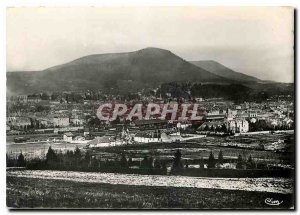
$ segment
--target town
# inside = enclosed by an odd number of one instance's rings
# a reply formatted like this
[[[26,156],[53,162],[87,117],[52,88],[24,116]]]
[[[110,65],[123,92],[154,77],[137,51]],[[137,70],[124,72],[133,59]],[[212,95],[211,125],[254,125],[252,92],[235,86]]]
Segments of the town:
[[[81,92],[44,93],[27,95],[12,96],[7,98],[7,107],[6,130],[8,143],[25,143],[40,144],[58,143],[83,144],[85,148],[94,148],[146,143],[155,143],[159,142],[168,143],[183,143],[205,137],[220,137],[268,133],[273,132],[293,131],[294,127],[294,105],[293,100],[289,95],[273,96],[261,102],[247,101],[239,103],[223,98],[209,98],[193,97],[190,91],[187,92],[188,96],[180,97],[169,92],[161,94],[158,89],[142,90],[135,94],[129,94],[125,96],[115,95],[102,92],[89,90]],[[99,109],[109,116],[114,116],[104,120],[98,117]],[[12,150],[9,146],[7,152],[13,156],[20,153],[21,149]],[[279,140],[275,145],[265,147],[275,150],[283,146]],[[160,111],[147,108],[147,104],[151,104],[164,113],[165,117],[161,117]],[[120,108],[122,103],[126,103],[126,110],[115,111],[113,107]],[[138,112],[132,113],[137,104],[140,104],[140,117]],[[198,115],[195,119],[181,116],[188,116]],[[110,108],[103,108],[107,103]],[[22,152],[26,154],[26,149]],[[146,113],[150,110],[151,114]],[[176,109],[172,110],[176,105]]]
[[[216,129],[226,124],[226,129],[234,133],[242,133],[252,131],[293,129],[294,106],[293,99],[289,96],[275,96],[258,103],[256,102],[245,102],[237,104],[229,100],[218,98],[210,98],[206,99],[189,96],[189,98],[175,97],[169,93],[163,95],[146,95],[150,93],[139,92],[136,94],[129,94],[127,97],[123,96],[116,96],[89,90],[85,92],[42,93],[29,95],[11,96],[7,98],[7,113],[6,126],[7,134],[36,133],[66,131],[74,131],[94,126],[101,128],[95,122],[97,110],[102,105],[106,103],[116,104],[126,102],[129,106],[122,116],[115,116],[110,119],[103,121],[103,126],[110,127],[114,125],[123,124],[142,119],[132,115],[128,121],[128,115],[138,102],[145,104],[153,103],[159,107],[163,104],[177,105],[175,112],[178,115],[183,112],[184,106],[197,103],[198,112],[204,117],[194,120],[186,120],[187,124],[181,125],[186,128],[192,126],[192,121],[199,125],[199,123]],[[167,122],[175,125],[178,120],[182,122],[184,118],[175,120],[173,118],[174,112]],[[144,118],[150,120],[162,118],[157,114],[152,114],[151,117],[147,116]],[[194,113],[196,110],[185,110],[185,114]],[[143,116],[147,107],[143,106]],[[228,124],[223,121],[226,117]]]

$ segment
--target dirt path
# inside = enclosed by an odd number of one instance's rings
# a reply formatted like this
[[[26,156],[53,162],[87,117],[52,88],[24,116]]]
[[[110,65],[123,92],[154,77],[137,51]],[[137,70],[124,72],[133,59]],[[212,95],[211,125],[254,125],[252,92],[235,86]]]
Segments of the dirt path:
[[[80,172],[64,171],[26,170],[16,170],[14,171],[7,171],[7,176],[31,178],[47,179],[66,180],[78,182],[98,183],[115,184],[131,185],[154,186],[177,187],[188,187],[201,188],[218,189],[237,190],[252,191],[267,192],[288,194],[289,193],[293,193],[293,182],[291,179],[281,178],[219,178],[197,177],[175,176],[140,175],[128,174],[102,173]]]

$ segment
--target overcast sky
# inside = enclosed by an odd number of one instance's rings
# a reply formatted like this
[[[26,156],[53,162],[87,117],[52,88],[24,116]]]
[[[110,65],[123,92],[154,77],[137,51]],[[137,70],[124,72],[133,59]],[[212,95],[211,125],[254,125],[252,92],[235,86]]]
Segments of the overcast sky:
[[[167,49],[187,60],[215,60],[237,71],[263,79],[284,82],[293,82],[294,77],[293,68],[293,9],[284,7],[272,8],[218,8],[210,7],[136,8],[132,7],[122,8],[47,8],[7,9],[7,71],[22,70],[40,70],[70,61],[86,55],[104,53],[133,51],[147,47],[157,47]]]

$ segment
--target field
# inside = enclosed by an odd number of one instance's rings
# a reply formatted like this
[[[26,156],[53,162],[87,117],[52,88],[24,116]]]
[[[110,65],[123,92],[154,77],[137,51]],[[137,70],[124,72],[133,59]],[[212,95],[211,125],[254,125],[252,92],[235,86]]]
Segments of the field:
[[[50,179],[65,180],[78,182],[101,183],[106,183],[120,185],[120,184],[131,185],[157,186],[180,187],[207,188],[216,189],[214,188],[223,189],[255,191],[281,193],[293,193],[293,180],[288,178],[237,178],[225,178],[203,177],[174,176],[158,175],[147,175],[129,174],[107,173],[88,172],[66,171],[31,170],[18,170],[14,169],[7,171],[7,176],[12,177],[31,178]]]
[[[180,187],[159,187],[155,186],[151,187],[147,186],[123,185],[117,185],[98,183],[77,182],[71,181],[47,179],[29,178],[7,177],[7,206],[14,208],[101,208],[116,209],[120,208],[139,209],[149,209],[153,208],[157,209],[180,208],[202,209],[227,208],[242,209],[253,208],[268,209],[287,209],[293,207],[292,194],[285,194],[232,190],[211,189]],[[283,202],[278,206],[272,206],[265,203],[266,198],[270,198]]]
[[[95,149],[92,150],[92,154],[103,160],[120,158],[120,154],[125,154],[127,158],[131,157],[134,160],[141,160],[144,156],[152,157],[171,162],[177,149],[181,149],[182,157],[183,159],[189,161],[189,164],[198,164],[198,160],[201,158],[207,159],[212,150],[216,159],[220,150],[223,152],[224,159],[236,159],[240,154],[245,161],[251,155],[254,160],[258,162],[261,161],[271,164],[276,164],[278,163],[293,166],[294,162],[294,140],[292,139],[291,143],[287,145],[287,151],[283,152],[267,151],[256,147],[272,143],[281,140],[286,140],[293,138],[293,134],[256,134],[249,136],[210,137],[207,137],[189,141],[185,143],[154,143],[142,144],[126,145],[111,147]],[[74,150],[77,145],[82,151],[86,144],[54,143],[14,144],[7,142],[6,151],[8,155],[15,157],[22,151],[26,158],[40,157],[44,157],[50,145],[55,150],[59,151]]]
[[[249,175],[235,177],[234,175],[214,177],[193,177],[168,175],[151,175],[123,174],[96,172],[85,172],[34,170],[7,170],[7,206],[13,208],[102,208],[115,209],[122,208],[137,209],[141,208],[146,209],[154,208],[159,209],[177,208],[208,209],[232,208],[239,209],[253,208],[266,209],[287,209],[293,207],[293,192],[294,184],[292,176],[276,177],[258,175],[257,179]],[[258,145],[262,145],[290,138],[291,134],[268,134],[263,136],[259,135],[232,137],[208,137],[183,143],[156,143],[129,145],[96,149],[91,151],[92,156],[96,154],[98,159],[119,159],[122,154],[133,159],[136,165],[146,156],[165,161],[170,169],[175,151],[180,148],[183,162],[188,162],[189,168],[184,171],[199,171],[193,167],[199,164],[199,159],[203,157],[206,161],[212,150],[216,159],[220,150],[222,150],[225,162],[235,163],[238,155],[242,155],[245,162],[250,154],[255,162],[263,162],[271,165],[284,164],[292,171],[294,162],[293,151],[267,151],[255,147]],[[7,152],[14,152],[23,151],[26,158],[32,154],[38,153],[40,155],[44,154],[50,144],[14,144],[7,146]],[[83,145],[61,144],[51,145],[56,150],[74,149],[77,145],[84,152]],[[214,171],[238,172],[243,171],[266,171],[259,170],[215,169]],[[224,146],[228,143],[243,143],[250,147],[243,148],[238,146]],[[266,199],[281,203],[278,205],[265,204]],[[289,148],[293,148],[292,142]]]
[[[177,149],[180,149],[183,159],[188,161],[190,165],[197,163],[200,158],[208,159],[211,150],[213,153],[216,159],[220,150],[223,152],[224,159],[231,159],[235,160],[240,154],[245,161],[251,155],[255,162],[264,162],[270,164],[281,164],[293,166],[294,162],[293,158],[294,154],[293,148],[294,144],[292,139],[291,143],[287,144],[287,148],[285,152],[273,151],[267,151],[256,147],[259,146],[263,146],[280,140],[285,141],[293,137],[293,134],[257,134],[249,136],[240,136],[218,137],[207,137],[189,141],[185,143],[152,143],[144,144],[126,145],[113,147],[101,148],[93,150],[93,154],[97,155],[103,159],[109,158],[108,159],[120,157],[120,154],[124,154],[128,157],[131,157],[137,160],[141,159],[145,156],[151,156],[162,160],[166,160],[172,162],[173,156]]]

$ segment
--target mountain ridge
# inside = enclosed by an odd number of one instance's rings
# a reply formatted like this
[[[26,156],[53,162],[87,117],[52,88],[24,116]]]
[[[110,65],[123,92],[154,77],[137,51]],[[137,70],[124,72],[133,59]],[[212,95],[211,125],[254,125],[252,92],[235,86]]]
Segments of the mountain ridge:
[[[237,72],[222,64],[213,60],[203,60],[199,61],[188,61],[191,63],[212,73],[218,75],[222,77],[226,77],[232,80],[240,82],[259,82],[264,81],[255,77],[239,72]]]
[[[20,72],[7,72],[7,90],[12,93],[19,94],[33,93],[47,91],[72,91],[92,89],[102,89],[111,92],[122,93],[135,92],[140,89],[150,87],[156,87],[163,83],[172,82],[189,82],[230,84],[231,83],[237,83],[242,80],[228,78],[222,74],[216,74],[210,71],[210,67],[204,68],[189,62],[168,50],[152,47],[148,47],[137,51],[114,53],[94,54],[81,57],[66,63],[54,66],[40,71]],[[253,77],[242,74],[252,81],[259,80]],[[214,61],[210,61],[217,63],[218,67],[223,69],[228,68]],[[236,73],[232,69],[231,72]]]
[[[205,82],[230,82],[230,80],[211,73],[190,63],[168,50],[153,48],[147,48],[132,52],[100,54],[85,56],[74,60],[64,64],[59,65],[37,72],[7,72],[7,87],[10,92],[23,93],[31,93],[45,91],[64,91],[94,89],[114,89],[118,88],[121,93],[132,92],[145,87],[155,87],[162,83],[169,82],[194,81]]]

